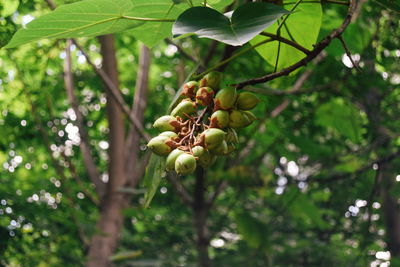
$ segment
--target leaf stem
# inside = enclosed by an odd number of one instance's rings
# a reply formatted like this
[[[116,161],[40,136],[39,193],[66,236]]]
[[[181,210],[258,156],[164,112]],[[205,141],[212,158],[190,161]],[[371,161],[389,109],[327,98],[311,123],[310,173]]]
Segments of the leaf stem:
[[[266,36],[271,38],[271,39],[280,41],[281,42],[289,45],[295,48],[296,48],[305,54],[308,55],[311,51],[297,43],[287,39],[281,36],[276,35],[271,33],[265,32],[260,33],[260,35]]]
[[[280,31],[281,27],[285,24],[286,21],[292,13],[302,1],[303,0],[298,0],[295,4],[290,11],[290,13],[286,15],[284,19],[283,19],[281,23],[278,27],[277,32],[278,35],[280,35]]]
[[[165,19],[149,18],[135,17],[127,16],[123,15],[122,17],[121,15],[121,18],[131,20],[139,21],[154,22],[175,22],[175,19]]]
[[[193,80],[194,78],[195,80],[220,67],[226,64],[234,59],[251,50],[256,48],[257,47],[269,42],[273,41],[275,40],[271,38],[262,41],[254,45],[248,47],[242,50],[228,58],[224,60],[209,68],[203,72],[197,75],[193,76]]]

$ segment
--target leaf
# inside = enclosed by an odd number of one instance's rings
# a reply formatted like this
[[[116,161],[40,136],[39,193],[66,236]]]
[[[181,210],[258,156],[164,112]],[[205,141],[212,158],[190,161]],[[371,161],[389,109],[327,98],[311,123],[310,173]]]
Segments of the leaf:
[[[235,214],[235,221],[237,225],[238,232],[240,233],[249,245],[251,247],[255,248],[259,248],[266,245],[269,234],[268,233],[268,225],[262,222],[256,218],[247,213],[242,212],[242,213]]]
[[[180,4],[176,4],[172,1],[160,0],[154,0],[150,1],[146,0],[133,0],[135,4],[134,9],[133,9],[127,13],[129,16],[138,17],[149,17],[159,19],[175,19],[190,6],[184,3]],[[171,22],[145,22],[139,27],[129,30],[129,33],[132,33],[134,37],[146,44],[147,46],[152,47],[159,42],[166,38],[172,36],[171,32],[173,23]]]
[[[201,37],[213,39],[228,44],[236,46],[245,44],[247,42],[271,25],[284,14],[288,14],[288,11],[278,6],[272,4],[256,2],[258,3],[249,3],[241,6],[234,11],[230,19],[212,8],[204,7],[193,7],[187,10],[180,15],[174,24],[172,30],[174,37],[190,33],[194,33]]]
[[[36,19],[29,23],[25,29],[20,29],[6,46],[6,48],[12,48],[26,43],[45,38],[66,38],[87,37],[119,32],[129,28],[136,27],[143,24],[143,21],[121,20],[122,16],[129,15],[129,11],[133,8],[133,2],[129,0],[87,0],[61,6],[52,12]]]
[[[347,102],[340,98],[336,98],[327,103],[320,106],[316,111],[316,123],[322,126],[333,129],[342,135],[350,139],[354,143],[360,142],[362,135],[362,118],[357,108],[352,105],[351,103]]]
[[[281,28],[280,36],[295,42],[308,49],[312,49],[317,40],[319,31],[321,26],[322,16],[322,8],[320,4],[316,3],[300,3],[294,11],[289,16],[285,23]],[[279,59],[277,66],[277,70],[280,70],[293,64],[305,57],[304,53],[293,47],[284,43],[280,43]],[[279,41],[273,41],[256,48],[256,50],[270,65],[275,66],[277,60]],[[267,32],[277,34],[277,30],[279,26],[278,22],[268,28]],[[258,36],[250,42],[253,45],[265,39],[265,36]],[[290,4],[285,5],[289,10],[294,6],[294,2],[290,0]],[[284,1],[284,3],[288,3],[289,1]]]
[[[2,17],[6,17],[12,15],[18,8],[19,4],[19,0],[1,0],[2,8],[1,6],[0,12],[0,16]]]
[[[162,179],[163,173],[165,168],[164,167],[164,160],[160,157],[153,154],[152,154],[149,161],[146,172],[144,180],[144,183],[147,190],[145,194],[145,199],[144,208],[148,208],[155,194]]]

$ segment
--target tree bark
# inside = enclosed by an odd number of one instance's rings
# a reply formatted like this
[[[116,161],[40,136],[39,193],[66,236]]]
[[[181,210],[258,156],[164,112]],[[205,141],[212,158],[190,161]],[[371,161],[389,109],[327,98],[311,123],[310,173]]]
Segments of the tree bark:
[[[205,199],[205,173],[203,168],[198,167],[196,171],[196,180],[194,192],[194,200],[192,208],[193,210],[193,214],[194,226],[196,230],[197,238],[196,243],[198,255],[198,262],[199,266],[203,267],[207,267],[211,266],[211,262],[208,251],[209,241],[209,233],[207,225],[207,218],[208,208]]]
[[[98,232],[93,237],[90,245],[87,266],[90,267],[95,267],[110,266],[110,258],[116,247],[120,230],[123,222],[123,216],[121,210],[127,206],[128,202],[124,195],[118,192],[118,189],[126,183],[127,179],[125,168],[124,152],[125,146],[125,134],[123,118],[123,114],[117,103],[107,90],[107,111],[109,127],[109,164],[108,168],[109,182],[108,182],[105,196],[101,199],[101,206],[100,217],[97,224],[97,228]],[[103,59],[103,69],[118,88],[119,85],[118,74],[114,43],[114,39],[112,35],[99,36],[101,47],[101,52]]]

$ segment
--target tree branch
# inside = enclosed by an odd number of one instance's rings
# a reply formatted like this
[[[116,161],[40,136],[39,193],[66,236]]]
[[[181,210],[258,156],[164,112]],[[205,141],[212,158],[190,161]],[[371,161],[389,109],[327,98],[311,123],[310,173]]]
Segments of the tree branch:
[[[299,50],[305,54],[307,55],[311,53],[311,50],[308,49],[304,47],[297,43],[287,39],[281,36],[266,32],[263,32],[259,34],[268,37],[272,38],[270,39],[276,40],[289,45]]]
[[[79,145],[82,153],[84,163],[88,172],[89,177],[92,182],[95,186],[97,192],[101,198],[105,191],[105,184],[100,180],[100,176],[93,158],[90,146],[89,136],[84,125],[84,119],[82,114],[79,108],[79,102],[74,92],[74,86],[72,70],[71,53],[70,46],[71,48],[71,40],[67,40],[66,50],[66,56],[64,62],[64,82],[68,100],[76,116],[76,120],[80,135],[81,141]]]
[[[289,74],[295,70],[307,64],[316,57],[330,44],[332,40],[339,37],[344,31],[350,23],[352,19],[353,15],[356,10],[358,0],[351,0],[350,3],[347,15],[344,21],[340,27],[334,30],[314,47],[314,48],[307,56],[296,63],[292,65],[277,72],[272,73],[258,78],[255,78],[245,81],[236,84],[236,88],[240,89],[248,85],[252,85],[266,82]]]
[[[348,47],[343,38],[344,37],[340,35],[340,36],[337,37],[341,43],[344,49],[347,56],[351,62],[354,68],[359,72],[361,72],[361,68],[359,67],[358,63],[355,62],[351,55],[351,53]]]

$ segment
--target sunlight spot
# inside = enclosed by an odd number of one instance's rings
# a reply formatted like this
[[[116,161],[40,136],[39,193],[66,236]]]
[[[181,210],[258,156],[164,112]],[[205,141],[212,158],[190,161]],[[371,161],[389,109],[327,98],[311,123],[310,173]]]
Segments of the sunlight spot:
[[[212,239],[210,243],[212,247],[219,248],[224,246],[225,245],[225,241],[222,239]]]

